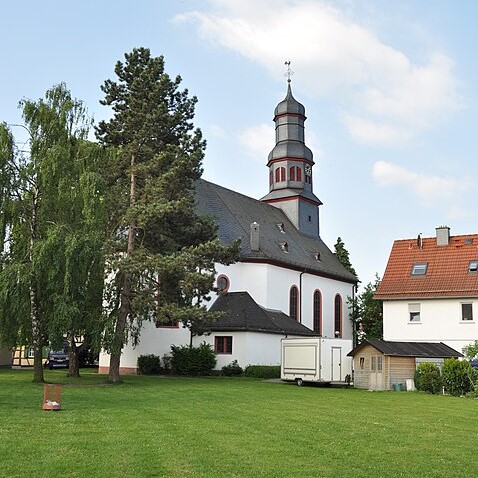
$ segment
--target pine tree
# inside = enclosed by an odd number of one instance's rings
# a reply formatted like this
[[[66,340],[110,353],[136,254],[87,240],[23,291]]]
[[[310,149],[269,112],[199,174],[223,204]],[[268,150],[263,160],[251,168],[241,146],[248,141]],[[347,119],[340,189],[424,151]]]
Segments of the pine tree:
[[[339,236],[336,243],[334,247],[335,250],[335,254],[337,258],[344,267],[356,277],[357,277],[356,270],[352,267],[349,256],[349,253],[345,247],[344,243]]]
[[[197,98],[188,98],[188,90],[179,91],[181,77],[172,79],[165,73],[163,57],[152,57],[148,48],[139,48],[125,55],[125,62],[117,62],[115,69],[117,81],[107,80],[102,87],[105,97],[102,103],[112,108],[113,116],[110,120],[101,122],[97,129],[97,135],[102,144],[116,151],[115,161],[109,167],[110,236],[109,275],[107,290],[109,325],[104,336],[104,346],[110,354],[109,380],[114,383],[119,381],[119,368],[121,351],[128,338],[137,343],[142,320],[154,318],[158,320],[179,320],[193,328],[194,323],[201,322],[208,316],[204,304],[213,283],[215,262],[231,263],[237,253],[237,245],[225,248],[216,240],[216,229],[209,219],[198,217],[195,211],[194,184],[201,176],[205,144],[199,129],[194,129],[192,122]]]

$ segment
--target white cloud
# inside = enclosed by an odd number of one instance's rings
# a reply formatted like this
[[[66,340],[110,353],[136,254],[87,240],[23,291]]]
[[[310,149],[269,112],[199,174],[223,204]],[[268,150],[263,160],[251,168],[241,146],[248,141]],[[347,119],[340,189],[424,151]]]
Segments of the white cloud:
[[[207,128],[208,133],[217,138],[222,139],[227,137],[227,134],[225,130],[220,126],[215,124],[209,124]]]
[[[386,187],[404,187],[410,190],[414,194],[421,205],[427,207],[445,208],[448,218],[453,219],[460,219],[471,216],[471,212],[461,206],[461,202],[466,194],[473,190],[473,182],[467,178],[440,177],[435,175],[429,176],[425,174],[416,172],[386,161],[377,161],[373,167],[373,178],[379,186]]]
[[[279,79],[284,73],[284,58],[292,58],[292,68],[297,71],[294,80],[311,94],[334,96],[346,111],[343,117],[345,124],[356,139],[368,142],[390,142],[410,139],[422,130],[431,127],[450,113],[462,106],[456,90],[452,59],[440,51],[430,51],[427,60],[420,64],[415,63],[404,53],[384,43],[371,31],[350,19],[346,13],[327,3],[311,0],[244,0],[233,2],[226,0],[209,1],[210,10],[191,12],[176,16],[176,21],[191,22],[196,25],[200,37],[230,49],[262,65]]]
[[[274,146],[275,131],[273,126],[268,124],[263,123],[258,125],[250,127],[244,130],[238,135],[237,139],[249,156],[251,156],[259,162],[263,163]]]

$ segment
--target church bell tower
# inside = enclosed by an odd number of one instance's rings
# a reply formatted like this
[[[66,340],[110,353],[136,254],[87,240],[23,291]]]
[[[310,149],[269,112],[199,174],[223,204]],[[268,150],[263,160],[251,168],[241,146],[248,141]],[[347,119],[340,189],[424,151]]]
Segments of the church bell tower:
[[[291,71],[290,62],[286,62],[288,82],[287,94],[284,100],[277,105],[274,115],[276,144],[269,154],[267,166],[269,170],[269,193],[260,200],[275,206],[281,208],[300,232],[315,237],[319,237],[319,207],[322,203],[313,193],[313,184],[312,177],[314,164],[312,151],[305,145],[304,124],[306,119],[304,106],[293,97],[290,82]]]

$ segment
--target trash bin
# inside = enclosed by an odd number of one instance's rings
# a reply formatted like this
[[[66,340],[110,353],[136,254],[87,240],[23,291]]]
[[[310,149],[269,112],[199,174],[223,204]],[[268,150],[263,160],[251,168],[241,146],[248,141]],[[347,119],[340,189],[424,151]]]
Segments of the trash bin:
[[[406,379],[406,390],[409,391],[413,391],[415,390],[414,379]]]
[[[396,391],[402,391],[402,384],[400,383],[394,383],[393,386],[393,390]]]
[[[44,391],[43,404],[42,406],[43,410],[52,410],[57,411],[61,409],[61,385],[55,384],[44,384]]]

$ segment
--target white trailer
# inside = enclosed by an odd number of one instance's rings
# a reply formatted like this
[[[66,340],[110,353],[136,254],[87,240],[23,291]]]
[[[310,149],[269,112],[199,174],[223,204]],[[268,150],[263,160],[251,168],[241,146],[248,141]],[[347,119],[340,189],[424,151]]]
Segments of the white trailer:
[[[352,340],[344,339],[313,337],[308,338],[285,338],[281,340],[281,379],[285,381],[296,381],[297,385],[301,386],[304,382],[319,382],[323,383],[340,382],[345,383],[351,379],[352,373],[352,358],[346,355],[353,349]]]

